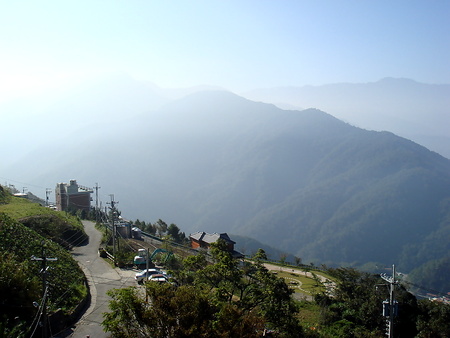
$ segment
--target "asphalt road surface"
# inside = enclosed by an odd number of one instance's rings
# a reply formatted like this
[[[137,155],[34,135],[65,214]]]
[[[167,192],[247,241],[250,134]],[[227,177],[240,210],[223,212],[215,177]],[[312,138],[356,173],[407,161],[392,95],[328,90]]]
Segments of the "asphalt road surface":
[[[61,334],[54,336],[58,337],[85,338],[87,337],[96,338],[104,338],[111,337],[110,333],[104,332],[101,323],[103,320],[103,313],[108,311],[108,305],[110,297],[105,294],[110,289],[136,285],[134,278],[136,271],[113,268],[111,265],[98,255],[98,249],[101,242],[101,233],[95,227],[95,223],[88,221],[83,221],[86,233],[89,237],[89,242],[85,246],[76,247],[72,250],[72,254],[82,268],[88,280],[91,296],[91,302],[89,307],[80,320],[72,327]]]

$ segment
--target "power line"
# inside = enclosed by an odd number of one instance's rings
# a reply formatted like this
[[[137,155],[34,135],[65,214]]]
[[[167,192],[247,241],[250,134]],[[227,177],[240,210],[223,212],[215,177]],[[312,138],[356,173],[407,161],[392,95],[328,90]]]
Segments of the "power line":
[[[46,278],[47,274],[48,267],[46,262],[57,261],[57,258],[46,257],[45,252],[45,242],[42,242],[42,257],[35,257],[34,254],[31,258],[32,261],[42,261],[41,265],[42,283],[43,287],[42,296],[43,301],[41,313],[42,317],[42,336],[45,338],[47,337],[48,324],[47,313],[47,297],[48,287]]]
[[[41,322],[41,318],[43,313],[43,306],[46,298],[46,294],[43,295],[45,296],[41,299],[41,303],[39,304],[39,308],[37,313],[30,327],[30,328],[33,327],[34,323],[36,322],[34,329],[30,337],[33,337],[35,332],[36,332],[37,328]]]
[[[41,302],[38,307],[38,310],[35,317],[32,322],[30,326],[29,332],[31,329],[35,324],[36,322],[36,325],[30,337],[33,337],[36,330],[40,322],[40,320],[42,313],[42,308],[44,300],[42,297]],[[35,303],[32,303],[37,305],[36,301]]]
[[[441,291],[433,289],[428,288],[411,282],[409,282],[405,280],[401,280],[401,282],[415,287],[422,290],[441,296],[448,296],[448,295],[445,291]]]
[[[24,182],[20,181],[7,178],[3,177],[0,177],[3,180],[10,181],[24,185],[24,184],[30,186],[32,186],[38,188],[45,189],[45,187],[38,185],[27,182]]]

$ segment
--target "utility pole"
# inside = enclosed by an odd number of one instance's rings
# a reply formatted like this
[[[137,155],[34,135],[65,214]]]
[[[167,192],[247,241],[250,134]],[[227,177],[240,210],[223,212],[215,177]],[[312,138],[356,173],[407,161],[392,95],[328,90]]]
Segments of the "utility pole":
[[[50,206],[49,205],[49,195],[52,191],[51,189],[47,188],[46,191],[46,207]]]
[[[396,317],[398,307],[395,298],[394,293],[395,285],[399,284],[395,279],[395,264],[392,267],[392,276],[388,276],[384,273],[380,275],[382,279],[389,283],[389,287],[390,296],[389,301],[383,301],[383,314],[387,319],[387,333],[386,333],[389,338],[393,338],[394,315]]]
[[[111,201],[106,204],[110,204],[112,206],[110,207],[111,213],[111,222],[112,226],[113,246],[113,250],[114,262],[115,264],[116,250],[116,227],[115,222],[116,210],[115,205],[119,203],[115,201],[114,200],[114,194],[112,194],[110,195]]]
[[[149,268],[149,261],[150,257],[149,252],[149,248],[147,248],[146,255],[146,280],[148,281],[149,276],[148,272]]]
[[[96,199],[96,208],[95,206],[96,214],[96,222],[98,223],[99,210],[98,199],[98,191],[101,187],[98,186],[98,183],[95,183]]]
[[[96,209],[97,209],[99,208],[98,203],[98,191],[101,187],[98,186],[98,184],[97,182],[95,186],[96,196]]]
[[[149,248],[147,248],[146,253],[146,279],[147,283],[149,279],[149,263],[150,255]],[[146,287],[146,302],[148,302],[148,292]]]
[[[47,305],[48,289],[46,277],[48,268],[47,266],[47,262],[52,261],[57,261],[57,258],[52,258],[46,257],[45,252],[45,244],[46,243],[42,242],[42,257],[35,257],[34,254],[31,258],[32,261],[42,261],[41,265],[42,283],[42,338],[47,338],[48,337],[47,333],[48,329],[47,309]]]

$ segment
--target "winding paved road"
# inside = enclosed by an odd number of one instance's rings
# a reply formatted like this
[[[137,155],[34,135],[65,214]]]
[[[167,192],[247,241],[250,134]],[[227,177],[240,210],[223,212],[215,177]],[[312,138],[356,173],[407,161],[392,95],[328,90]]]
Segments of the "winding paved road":
[[[102,235],[95,227],[95,223],[88,221],[82,221],[89,239],[87,245],[76,247],[72,250],[72,254],[82,268],[88,280],[91,296],[91,302],[89,307],[86,312],[76,324],[62,335],[58,335],[58,337],[84,338],[88,337],[105,338],[112,336],[108,333],[103,331],[101,324],[103,320],[103,313],[108,311],[108,305],[110,297],[105,294],[109,289],[131,286],[137,284],[134,280],[135,271],[114,268],[98,256],[98,249],[101,242]]]

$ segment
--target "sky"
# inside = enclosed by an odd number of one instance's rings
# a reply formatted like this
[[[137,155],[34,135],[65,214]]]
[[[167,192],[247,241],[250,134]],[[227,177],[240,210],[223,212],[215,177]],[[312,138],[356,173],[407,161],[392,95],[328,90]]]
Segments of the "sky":
[[[374,82],[385,77],[409,78],[423,83],[450,83],[450,1],[368,1],[238,0],[172,0],[168,1],[138,0],[82,0],[72,1],[50,0],[12,1],[0,0],[0,102],[18,97],[33,95],[84,79],[109,74],[127,74],[138,80],[149,81],[166,88],[206,85],[220,86],[236,92],[265,87],[315,85],[346,82],[355,83]]]

